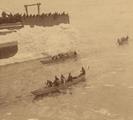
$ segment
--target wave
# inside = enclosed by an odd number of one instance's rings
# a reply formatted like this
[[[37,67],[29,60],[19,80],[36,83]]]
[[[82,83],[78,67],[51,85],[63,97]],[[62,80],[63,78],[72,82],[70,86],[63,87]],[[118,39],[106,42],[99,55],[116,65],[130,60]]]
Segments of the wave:
[[[28,27],[30,26],[26,26],[22,29],[18,30],[18,31],[4,36],[0,36],[0,42],[8,42],[13,40],[18,41],[18,53],[14,56],[10,58],[6,59],[0,60],[0,65],[12,63],[17,62],[26,61],[24,60],[34,59],[42,57],[42,54],[40,53],[44,53],[52,55],[62,52],[65,52],[69,50],[74,50],[77,48],[78,44],[79,34],[77,30],[73,28],[69,25],[63,24],[58,25],[60,26],[46,27],[40,27],[36,26],[33,28]]]

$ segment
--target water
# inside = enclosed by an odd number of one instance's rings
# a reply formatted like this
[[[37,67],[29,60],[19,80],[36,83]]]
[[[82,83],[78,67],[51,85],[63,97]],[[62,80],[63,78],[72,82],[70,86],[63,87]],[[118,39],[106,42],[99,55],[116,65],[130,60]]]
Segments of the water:
[[[33,61],[4,67],[0,67],[0,115],[0,119],[5,120],[42,120],[46,119],[53,120],[92,120],[132,120],[133,116],[132,114],[133,108],[133,81],[132,83],[133,78],[132,74],[133,66],[132,62],[133,58],[132,52],[133,48],[132,37],[133,19],[132,15],[133,9],[131,0],[121,0],[113,1],[109,0],[95,1],[90,0],[78,1],[73,0],[72,2],[68,1],[62,2],[59,0],[54,3],[55,4],[48,2],[47,12],[50,8],[53,10],[68,10],[71,16],[71,24],[67,26],[65,25],[56,26],[49,28],[41,28],[37,27],[32,29],[27,27],[17,32],[4,36],[0,36],[1,40],[9,40],[9,38],[18,40],[21,46],[18,54],[9,60],[1,60],[0,64],[5,64],[16,61],[16,59],[30,59],[42,52],[51,53],[55,54],[61,51],[66,51],[70,49],[76,49],[81,57],[77,61],[69,61],[59,64],[43,65],[38,61]],[[61,72],[66,76],[70,71],[71,73],[77,75],[82,65],[87,69],[89,65],[87,72],[86,81],[58,94],[50,95],[33,102],[33,97],[29,92],[43,85],[47,79],[53,79],[55,74],[60,75]],[[129,34],[130,39],[128,45],[118,46],[116,42],[117,37]],[[13,3],[20,5],[19,3]]]

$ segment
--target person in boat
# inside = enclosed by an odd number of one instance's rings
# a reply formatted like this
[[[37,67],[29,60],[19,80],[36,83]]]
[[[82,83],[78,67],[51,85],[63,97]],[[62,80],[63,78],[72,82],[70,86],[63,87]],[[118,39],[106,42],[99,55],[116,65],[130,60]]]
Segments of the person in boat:
[[[77,52],[75,50],[74,53],[75,57],[77,54]]]
[[[59,79],[55,74],[55,80],[57,80],[58,82]]]
[[[55,77],[54,83],[53,81],[54,86],[59,86],[60,82],[59,78],[56,76]]]
[[[129,41],[128,40],[129,37],[127,35],[126,37],[122,37],[121,40],[121,42]]]
[[[80,76],[85,75],[86,71],[85,71],[84,67],[82,67],[80,73],[79,77]]]
[[[52,60],[55,60],[55,56],[52,56]]]
[[[64,84],[65,82],[65,77],[61,74],[60,80],[61,78],[61,83]]]
[[[59,58],[57,56],[53,56],[52,59],[53,60],[57,60]]]
[[[61,52],[59,55],[58,53],[59,58],[63,58],[64,56]]]
[[[84,68],[83,66],[81,70],[83,75],[86,73]]]
[[[47,80],[46,86],[47,85],[48,87],[52,87],[53,84],[51,80]]]
[[[71,74],[72,73],[69,73],[67,81],[70,82],[72,82],[73,78]]]

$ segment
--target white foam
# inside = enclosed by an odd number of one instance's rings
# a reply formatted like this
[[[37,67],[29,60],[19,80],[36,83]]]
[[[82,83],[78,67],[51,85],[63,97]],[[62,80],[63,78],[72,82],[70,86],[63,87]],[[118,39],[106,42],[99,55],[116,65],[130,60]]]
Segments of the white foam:
[[[118,73],[115,71],[110,72],[113,74],[114,74]]]
[[[133,89],[133,86],[129,86],[128,88]]]
[[[94,88],[94,86],[86,86],[85,88],[87,89]]]
[[[84,95],[88,94],[85,92],[80,93],[83,95]]]
[[[114,87],[116,85],[112,84],[104,84],[105,87]]]
[[[9,116],[13,114],[11,112],[7,112],[9,113],[7,113],[5,114]]]
[[[102,108],[98,110],[94,110],[94,111],[103,115],[111,116],[111,113],[107,110],[103,108]]]
[[[40,120],[37,118],[28,118],[30,119],[26,119],[29,120]]]
[[[26,61],[31,60],[42,58],[45,57],[41,54],[30,54],[26,53],[28,54],[20,54],[15,56],[8,59],[1,59],[0,61],[0,65],[4,65],[9,64],[18,63]]]
[[[78,32],[69,25],[62,24],[58,26],[48,27],[40,27],[36,26],[33,28],[26,26],[18,31],[14,33],[9,34],[4,36],[0,36],[0,42],[2,41],[7,42],[8,40],[8,42],[13,40],[18,41],[18,51],[16,55],[10,58],[6,59],[0,60],[0,64],[6,64],[11,62],[11,63],[19,61],[23,61],[29,59],[33,59],[40,56],[39,55],[38,53],[43,53],[41,52],[47,53],[51,55],[54,55],[61,52],[65,52],[69,50],[75,50],[75,48],[77,44],[74,44],[78,42]]]

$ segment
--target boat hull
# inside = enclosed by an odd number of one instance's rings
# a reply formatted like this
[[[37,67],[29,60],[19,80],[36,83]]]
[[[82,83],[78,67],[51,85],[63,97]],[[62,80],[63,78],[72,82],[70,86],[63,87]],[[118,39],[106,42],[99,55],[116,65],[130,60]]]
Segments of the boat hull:
[[[81,75],[83,76],[80,76],[76,78],[73,79],[72,82],[68,82],[64,84],[59,85],[61,86],[55,87],[44,87],[30,92],[34,95],[37,96],[39,96],[51,93],[61,91],[59,90],[65,89],[69,87],[82,81],[85,81],[85,75]]]
[[[9,42],[1,43],[0,46],[0,59],[2,59],[9,58],[15,55],[18,51],[18,42],[16,41],[11,41],[13,42]]]
[[[68,59],[75,58],[77,57],[77,53],[76,55],[75,52],[70,52],[66,53],[62,53],[63,55],[63,57],[59,57],[58,55],[53,56],[49,56],[45,58],[43,58],[40,62],[44,64],[55,63],[64,61]],[[57,57],[57,59],[53,59],[53,57]]]

